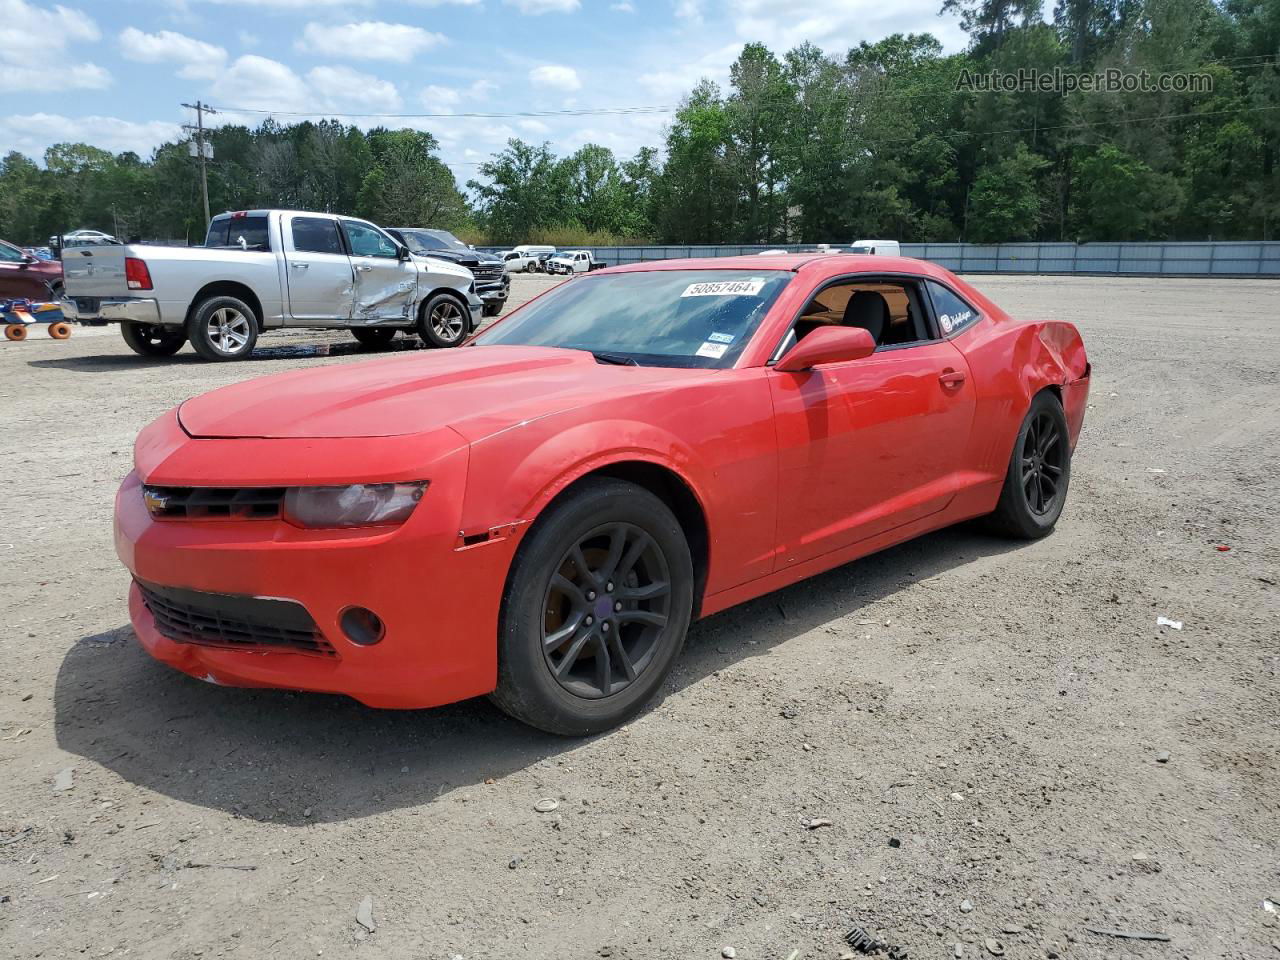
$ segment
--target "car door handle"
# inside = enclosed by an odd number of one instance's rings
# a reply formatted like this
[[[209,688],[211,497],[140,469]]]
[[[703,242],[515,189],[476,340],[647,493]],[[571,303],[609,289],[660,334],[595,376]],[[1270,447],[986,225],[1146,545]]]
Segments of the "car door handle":
[[[938,377],[939,381],[943,386],[950,387],[957,387],[964,383],[966,379],[965,373],[958,371],[947,369]]]
[[[365,272],[372,271],[373,267],[367,264],[356,264],[356,269],[360,271]]]
[[[297,262],[295,261],[290,264],[293,269],[305,269],[309,268],[309,263],[305,262]]]

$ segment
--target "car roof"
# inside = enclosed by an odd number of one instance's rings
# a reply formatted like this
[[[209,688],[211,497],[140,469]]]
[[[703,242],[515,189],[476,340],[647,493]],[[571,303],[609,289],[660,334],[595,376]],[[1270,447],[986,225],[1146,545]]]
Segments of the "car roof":
[[[930,262],[913,258],[845,253],[841,254],[788,253],[784,254],[749,255],[679,259],[651,261],[608,268],[596,275],[625,272],[641,272],[659,270],[762,270],[816,273],[834,276],[855,273],[909,274],[945,278],[946,272]]]

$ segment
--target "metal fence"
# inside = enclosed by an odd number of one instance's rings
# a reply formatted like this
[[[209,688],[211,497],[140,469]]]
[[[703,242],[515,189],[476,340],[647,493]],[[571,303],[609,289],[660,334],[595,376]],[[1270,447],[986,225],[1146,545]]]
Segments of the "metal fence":
[[[902,255],[932,261],[958,273],[1177,276],[1280,277],[1280,241],[1246,242],[1074,243],[1010,243],[989,245],[958,243],[903,243]],[[815,244],[777,244],[773,245],[652,245],[576,248],[590,250],[596,259],[611,265],[677,258],[748,255],[770,250],[813,252]],[[484,247],[488,252],[499,252],[505,248]]]

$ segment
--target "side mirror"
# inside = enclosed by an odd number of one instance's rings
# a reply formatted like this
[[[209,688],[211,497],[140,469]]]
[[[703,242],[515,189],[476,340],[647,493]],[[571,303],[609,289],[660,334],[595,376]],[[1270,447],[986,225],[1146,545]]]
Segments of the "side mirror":
[[[817,327],[791,348],[774,366],[777,371],[794,373],[806,371],[818,365],[823,364],[861,359],[875,353],[876,343],[868,330],[858,327]]]
[[[407,246],[403,245],[399,245],[397,249],[397,258],[399,261],[406,262],[410,260],[410,252]]]

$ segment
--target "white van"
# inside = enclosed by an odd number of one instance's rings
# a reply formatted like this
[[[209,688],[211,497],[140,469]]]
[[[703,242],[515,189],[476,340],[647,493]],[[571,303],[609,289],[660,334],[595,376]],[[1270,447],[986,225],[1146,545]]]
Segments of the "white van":
[[[538,270],[546,259],[557,253],[557,248],[552,245],[517,245],[512,250],[501,255],[504,260],[506,272],[529,272]]]
[[[892,240],[858,240],[851,245],[851,253],[887,256],[901,256],[900,242]]]

